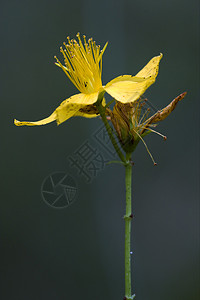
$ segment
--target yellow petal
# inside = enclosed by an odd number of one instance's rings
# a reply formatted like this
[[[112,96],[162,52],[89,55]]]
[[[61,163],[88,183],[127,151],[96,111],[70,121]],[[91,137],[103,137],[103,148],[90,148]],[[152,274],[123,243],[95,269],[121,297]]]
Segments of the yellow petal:
[[[43,125],[56,121],[58,125],[70,118],[78,113],[79,109],[83,108],[88,105],[90,105],[96,102],[98,97],[98,92],[90,94],[82,94],[82,93],[74,95],[67,99],[63,101],[57,109],[48,117],[42,120],[34,122],[26,121],[22,121],[22,122],[15,119],[13,123],[17,126],[25,126],[23,125],[32,126]]]
[[[133,102],[139,98],[151,84],[153,84],[155,80],[155,77],[142,78],[129,75],[124,75],[118,77],[111,81],[104,87],[105,91],[118,101],[125,103]]]
[[[24,121],[22,121],[22,122],[15,119],[14,120],[14,124],[17,126],[25,126],[23,125],[29,126],[44,125],[52,122],[56,120],[57,115],[55,111],[50,115],[50,116],[42,120],[34,122]]]
[[[79,110],[74,116],[78,116],[88,118],[93,118],[98,116],[100,114],[96,113],[98,112],[94,113],[93,107],[89,106],[85,106],[84,108]]]
[[[98,116],[99,114],[97,109],[95,105],[88,105],[84,106],[85,107],[79,109],[79,111],[73,116],[79,116],[87,118],[93,118]],[[103,106],[107,105],[106,104],[105,98],[103,98],[102,103]]]
[[[162,54],[151,59],[147,65],[135,76],[127,75],[123,75],[116,78],[109,82],[104,88],[105,91],[117,100],[123,103],[126,103],[133,102],[139,98],[145,91],[149,86],[155,82],[156,77],[158,73],[159,65],[159,63],[162,57]]]
[[[159,63],[163,56],[162,52],[159,56],[157,56],[153,57],[141,71],[136,74],[137,77],[144,77],[146,78],[152,76],[156,77],[158,73],[159,67]]]
[[[99,92],[95,92],[97,93],[87,94],[82,94],[84,93],[77,94],[62,102],[60,106],[56,109],[57,117],[57,123],[58,125],[73,116],[80,115],[80,114],[79,110],[85,108],[83,107],[88,106],[94,104],[97,100]]]

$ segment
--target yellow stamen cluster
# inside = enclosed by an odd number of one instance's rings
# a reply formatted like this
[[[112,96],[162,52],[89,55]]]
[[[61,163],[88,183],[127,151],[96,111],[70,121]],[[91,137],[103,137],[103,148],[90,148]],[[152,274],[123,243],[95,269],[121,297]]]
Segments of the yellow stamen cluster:
[[[56,65],[60,66],[72,82],[77,88],[81,92],[87,94],[93,93],[98,91],[102,86],[101,76],[102,72],[102,56],[106,48],[107,42],[102,50],[100,50],[100,46],[98,46],[96,44],[91,37],[87,43],[85,35],[83,37],[84,43],[83,45],[79,32],[77,35],[78,41],[74,39],[70,40],[67,36],[68,44],[64,43],[64,50],[61,46],[60,50],[64,57],[65,66],[61,64],[61,62],[55,57],[57,61]]]

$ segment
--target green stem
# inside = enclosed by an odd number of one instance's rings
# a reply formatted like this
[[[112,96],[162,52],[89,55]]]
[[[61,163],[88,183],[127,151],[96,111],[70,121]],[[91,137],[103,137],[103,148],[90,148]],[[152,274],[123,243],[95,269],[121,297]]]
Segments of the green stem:
[[[105,126],[108,133],[110,139],[116,151],[116,152],[121,160],[122,162],[126,163],[126,162],[125,158],[118,145],[116,140],[115,139],[113,135],[113,132],[111,126],[110,126],[105,114],[105,108],[103,107],[101,102],[99,101],[96,105],[103,122]]]
[[[126,159],[130,162],[126,164],[125,169],[125,174],[126,194],[126,215],[124,216],[125,222],[125,299],[129,300],[134,299],[135,296],[131,294],[131,244],[131,221],[133,216],[132,214],[132,210],[131,206],[132,202],[131,194],[132,186],[131,188],[132,178],[132,170],[131,157],[131,153],[127,153]]]
[[[135,297],[135,295],[132,295],[131,290],[131,250],[130,246],[131,234],[131,222],[133,215],[132,216],[131,201],[131,194],[132,184],[131,186],[132,178],[132,170],[131,153],[126,153],[126,159],[118,146],[118,145],[113,135],[113,132],[111,127],[106,117],[105,111],[105,107],[102,106],[102,101],[101,94],[96,104],[97,108],[104,124],[108,133],[110,139],[118,155],[125,167],[125,172],[126,194],[126,215],[124,216],[125,222],[125,298],[123,299],[129,300],[133,300]]]

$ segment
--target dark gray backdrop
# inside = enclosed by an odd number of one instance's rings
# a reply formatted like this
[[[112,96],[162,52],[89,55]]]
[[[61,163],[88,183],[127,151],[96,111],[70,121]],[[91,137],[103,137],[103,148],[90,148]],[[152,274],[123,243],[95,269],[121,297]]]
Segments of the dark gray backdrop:
[[[124,299],[124,226],[123,222],[124,206],[124,169],[117,165],[111,165],[100,171],[90,184],[71,167],[68,159],[85,141],[94,142],[94,134],[101,126],[101,120],[74,118],[57,127],[54,123],[43,127],[14,127],[13,122],[14,117],[22,120],[36,120],[49,115],[64,99],[77,92],[64,73],[55,66],[53,56],[59,54],[59,47],[69,34],[73,38],[78,31],[92,37],[103,46],[105,42],[110,41],[103,60],[103,84],[121,74],[136,74],[150,58],[162,52],[164,56],[161,62],[159,75],[156,82],[145,94],[157,108],[162,108],[183,91],[188,91],[188,95],[178,106],[175,112],[159,126],[159,130],[168,136],[167,143],[157,136],[148,136],[146,141],[159,166],[154,167],[142,143],[138,147],[134,155],[133,184],[133,208],[135,216],[132,237],[133,265],[133,285],[138,300],[198,300],[199,266],[198,262],[199,242],[198,204],[199,192],[199,160],[198,156],[199,144],[199,97],[197,84],[199,83],[198,34],[198,2],[182,0],[158,1],[114,1],[109,0],[95,1],[89,0],[81,1],[20,1],[1,1],[0,23],[1,43],[1,108],[0,112],[1,128],[1,190],[0,213],[1,286],[0,293],[1,299],[9,300],[14,299],[73,299],[77,300]],[[44,180],[50,173],[64,171],[73,176],[79,190],[74,203],[65,209],[56,209],[46,205],[41,196],[41,187]],[[97,143],[94,148],[108,158],[108,153]]]

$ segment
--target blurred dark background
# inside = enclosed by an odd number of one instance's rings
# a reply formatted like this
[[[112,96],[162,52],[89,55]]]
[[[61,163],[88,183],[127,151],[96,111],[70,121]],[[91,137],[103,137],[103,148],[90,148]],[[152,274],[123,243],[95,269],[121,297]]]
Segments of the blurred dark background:
[[[54,65],[54,55],[59,55],[59,47],[69,34],[73,38],[79,32],[95,39],[101,46],[110,41],[103,60],[103,84],[121,74],[135,74],[154,56],[163,53],[159,75],[156,82],[145,94],[155,107],[162,108],[181,92],[188,91],[188,95],[178,106],[174,113],[157,128],[169,138],[164,142],[159,136],[151,135],[145,139],[158,165],[154,167],[142,143],[138,147],[133,157],[135,164],[133,171],[133,206],[134,216],[132,238],[133,264],[133,286],[138,300],[199,300],[199,203],[199,93],[198,89],[199,77],[199,46],[198,1],[175,0],[165,1],[117,1],[111,0],[59,1],[11,1],[1,1],[0,19],[1,53],[1,108],[0,112],[1,128],[1,185],[0,218],[0,264],[1,281],[0,298],[8,300],[15,299],[48,299],[119,300],[124,298],[124,225],[123,218],[125,206],[124,171],[120,165],[109,165],[102,170],[87,184],[84,176],[80,176],[77,169],[70,166],[68,157],[75,155],[75,151],[88,140],[98,152],[112,159],[102,146],[94,141],[94,134],[101,126],[101,119],[73,118],[57,127],[55,123],[41,127],[14,127],[13,122],[14,117],[20,120],[37,120],[48,116],[64,99],[78,92],[61,70]],[[77,185],[78,193],[73,204],[62,209],[52,208],[44,202],[41,195],[41,188],[45,178],[56,172],[65,172],[74,178]]]

